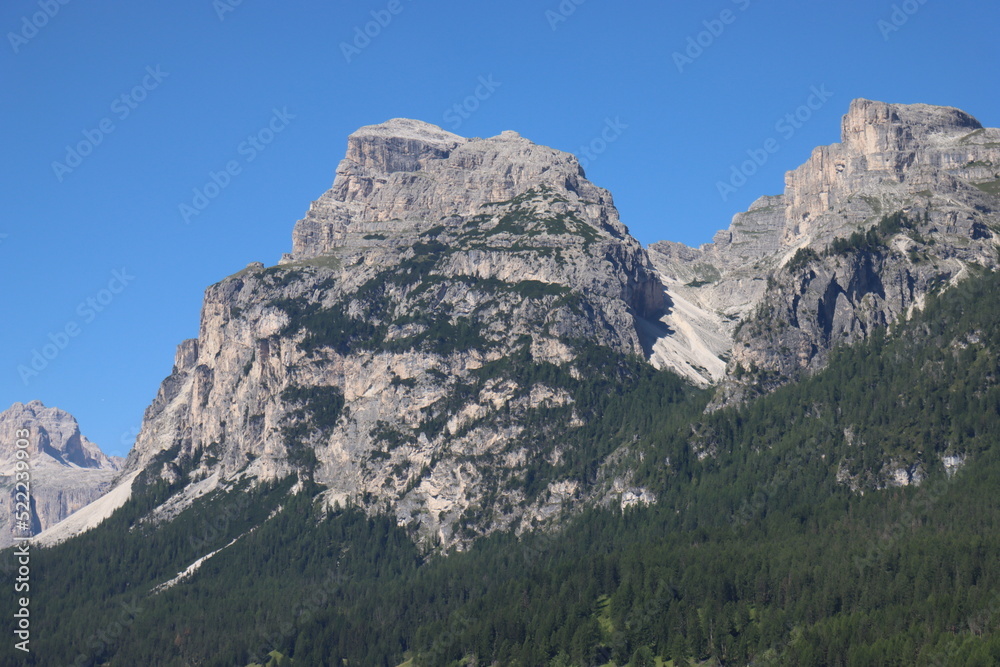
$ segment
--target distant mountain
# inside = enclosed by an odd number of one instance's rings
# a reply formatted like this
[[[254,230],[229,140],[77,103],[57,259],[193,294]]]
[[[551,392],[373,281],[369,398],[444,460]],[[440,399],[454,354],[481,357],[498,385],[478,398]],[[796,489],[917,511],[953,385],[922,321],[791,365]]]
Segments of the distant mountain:
[[[0,440],[4,445],[0,452],[0,486],[3,490],[7,509],[0,517],[0,547],[13,544],[13,535],[26,533],[17,531],[11,520],[14,515],[15,498],[16,432],[27,429],[32,501],[32,535],[50,527],[101,496],[122,466],[122,459],[104,454],[99,447],[81,435],[77,421],[71,414],[57,408],[47,408],[38,400],[26,404],[16,403],[0,415]]]

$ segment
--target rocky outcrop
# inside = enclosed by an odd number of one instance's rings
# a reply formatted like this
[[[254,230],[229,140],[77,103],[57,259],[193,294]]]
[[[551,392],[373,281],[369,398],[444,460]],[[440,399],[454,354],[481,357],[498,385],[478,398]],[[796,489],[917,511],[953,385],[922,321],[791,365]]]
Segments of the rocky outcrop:
[[[659,272],[672,304],[664,321],[675,335],[659,338],[653,350],[653,361],[663,368],[682,369],[682,374],[700,385],[718,384],[725,377],[737,325],[750,314],[762,298],[767,286],[767,276],[779,263],[785,209],[782,197],[763,197],[753,204],[747,212],[736,215],[729,229],[717,232],[712,243],[694,249],[679,243],[666,241],[652,244],[648,250],[652,262]]]
[[[997,180],[1000,169],[1000,130],[983,128],[975,118],[957,109],[924,105],[896,105],[860,99],[854,101],[842,121],[842,143],[815,149],[808,162],[786,176],[786,218],[782,241],[784,246],[801,246],[803,242],[827,242],[845,230],[878,216],[900,210],[914,203],[914,198],[925,192],[942,197],[965,199],[974,182]]]
[[[667,242],[652,245],[649,253],[671,297],[694,305],[699,323],[688,324],[726,364],[725,371],[704,374],[723,385],[715,405],[723,405],[770,389],[824,365],[832,346],[857,341],[879,326],[887,326],[920,305],[929,293],[947,286],[977,268],[996,269],[996,231],[1000,226],[1000,129],[987,129],[967,113],[952,108],[855,100],[842,122],[842,143],[817,148],[805,164],[787,174],[784,195],[761,198],[709,244],[696,249]],[[888,218],[903,224],[878,225]],[[658,344],[663,349],[672,341],[663,338]]]
[[[404,238],[439,224],[444,220],[477,216],[485,203],[508,201],[532,189],[548,188],[566,198],[585,222],[621,241],[631,240],[613,208],[611,194],[587,181],[575,156],[535,144],[512,131],[488,139],[465,139],[418,120],[395,119],[379,125],[362,128],[349,137],[346,157],[340,162],[333,187],[313,203],[304,219],[297,223],[293,232],[293,250],[287,262],[323,255],[371,235],[404,233]]]
[[[0,454],[0,486],[6,499],[4,511],[0,517],[0,546],[10,546],[15,534],[24,535],[25,531],[17,531],[12,518],[15,514],[16,446],[19,431],[27,430],[31,494],[31,534],[36,534],[56,524],[103,494],[121,466],[122,460],[105,454],[94,444],[81,435],[78,424],[71,414],[57,408],[46,408],[39,400],[25,404],[17,403],[0,415],[0,442],[6,443]]]

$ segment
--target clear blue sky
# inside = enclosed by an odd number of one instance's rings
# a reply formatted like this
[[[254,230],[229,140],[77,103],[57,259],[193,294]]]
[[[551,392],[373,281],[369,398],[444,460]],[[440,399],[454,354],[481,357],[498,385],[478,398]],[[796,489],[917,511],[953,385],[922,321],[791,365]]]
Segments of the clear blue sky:
[[[76,414],[85,434],[111,453],[124,454],[182,339],[196,336],[203,289],[254,260],[272,264],[289,248],[292,225],[330,184],[351,130],[394,117],[419,118],[466,136],[491,136],[510,128],[537,142],[576,153],[600,136],[608,119],[627,125],[588,166],[588,177],[613,192],[624,221],[641,241],[705,242],[759,195],[781,192],[784,172],[804,162],[814,146],[838,141],[840,119],[853,97],[958,106],[992,127],[1000,125],[998,82],[1000,6],[968,0],[907,0],[893,19],[894,1],[715,0],[711,2],[576,0],[477,2],[450,0],[359,0],[348,2],[238,0],[111,3],[57,0],[7,0],[0,9],[0,63],[4,200],[0,247],[4,278],[0,408],[36,398]],[[781,146],[741,189],[723,201],[716,185],[770,137]],[[186,225],[178,209],[232,160],[239,172]],[[775,124],[808,100],[813,85],[832,94],[794,133]],[[17,370],[53,339],[65,345],[27,385]],[[452,108],[476,92],[480,77],[495,82],[475,110],[464,119]],[[368,27],[375,37],[346,54],[344,49],[374,16],[387,25]],[[674,55],[700,39],[705,46],[679,65]],[[268,134],[275,110],[295,117],[273,120],[277,133]],[[80,161],[66,150],[82,144]]]

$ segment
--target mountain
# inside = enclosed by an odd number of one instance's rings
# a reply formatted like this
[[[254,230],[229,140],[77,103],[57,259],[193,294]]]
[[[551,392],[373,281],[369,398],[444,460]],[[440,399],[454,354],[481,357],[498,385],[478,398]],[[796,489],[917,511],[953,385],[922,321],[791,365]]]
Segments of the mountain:
[[[318,488],[304,483],[300,495],[287,495],[296,478],[205,495],[168,521],[156,521],[153,512],[186,484],[139,478],[133,497],[98,528],[58,546],[32,552],[32,571],[38,573],[32,628],[48,638],[38,652],[43,664],[91,663],[117,665],[353,664],[398,666],[479,664],[573,666],[642,664],[650,655],[679,664],[880,665],[990,664],[1000,647],[1000,635],[992,630],[1000,572],[997,566],[1000,463],[996,443],[1000,434],[1000,315],[992,297],[1000,287],[1000,273],[984,272],[929,300],[910,320],[835,352],[825,369],[757,400],[705,413],[709,390],[688,404],[649,405],[660,373],[628,386],[606,412],[623,430],[612,435],[624,465],[657,496],[655,504],[593,508],[563,521],[558,531],[496,532],[442,558],[423,554],[390,514],[367,515],[356,507],[330,511],[313,499]],[[913,469],[912,483],[900,486],[898,468]]]
[[[526,477],[526,470],[538,459],[558,468],[569,458],[564,437],[596,416],[575,407],[583,384],[594,392],[633,365],[666,329],[657,321],[667,304],[663,290],[644,250],[621,223],[610,194],[588,182],[574,156],[534,144],[511,131],[489,139],[464,139],[418,121],[395,120],[352,133],[333,185],[294,227],[292,250],[275,268],[255,264],[207,289],[198,339],[180,344],[172,375],[163,382],[124,468],[121,483],[130,486],[137,472],[154,466],[158,476],[172,481],[186,474],[192,482],[168,512],[177,512],[197,497],[241,479],[275,480],[297,471],[325,487],[328,506],[351,503],[390,512],[420,540],[443,544],[550,516],[560,506],[585,492],[575,481],[558,478],[538,489]]]
[[[842,143],[815,149],[808,162],[787,174],[783,195],[762,197],[711,242],[697,249],[666,241],[650,246],[650,255],[673,299],[693,306],[695,318],[679,311],[677,328],[689,330],[726,364],[725,373],[707,369],[704,376],[723,383],[716,404],[726,404],[776,387],[824,365],[833,346],[860,341],[879,328],[889,326],[921,306],[928,295],[967,276],[970,267],[997,268],[996,234],[1000,224],[1000,129],[986,129],[971,115],[953,108],[924,105],[897,105],[860,99],[853,102],[842,123]]]
[[[38,400],[26,404],[16,403],[0,415],[0,439],[5,445],[0,454],[0,485],[7,500],[7,509],[0,518],[0,547],[11,546],[15,535],[25,535],[25,531],[18,531],[11,519],[15,514],[15,486],[18,460],[16,444],[18,431],[28,431],[27,460],[30,466],[31,506],[31,534],[35,534],[52,526],[103,495],[121,467],[122,459],[105,455],[99,447],[81,435],[77,421],[71,414],[57,408],[47,408]]]
[[[33,629],[47,637],[42,663],[205,665],[504,665],[781,664],[785,665],[990,664],[1000,658],[1000,635],[995,628],[1000,474],[1000,312],[996,307],[1000,133],[956,109],[855,100],[843,121],[843,142],[821,149],[787,177],[785,194],[762,198],[701,249],[663,242],[644,250],[621,223],[610,194],[589,182],[574,158],[512,134],[467,140],[422,122],[398,119],[354,132],[333,184],[293,228],[291,249],[275,267],[254,263],[206,290],[198,338],[182,343],[111,491],[39,537],[33,558]]]

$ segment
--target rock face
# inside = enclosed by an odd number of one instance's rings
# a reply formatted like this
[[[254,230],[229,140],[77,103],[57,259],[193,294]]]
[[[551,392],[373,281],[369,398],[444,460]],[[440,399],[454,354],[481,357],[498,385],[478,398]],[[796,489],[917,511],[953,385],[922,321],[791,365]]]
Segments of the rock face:
[[[243,475],[268,480],[300,470],[329,488],[328,502],[353,503],[394,513],[419,539],[446,544],[545,514],[569,492],[564,482],[529,497],[519,480],[527,463],[540,455],[559,459],[558,451],[539,453],[533,428],[556,431],[583,423],[556,377],[595,378],[598,360],[643,356],[666,331],[658,320],[667,304],[663,290],[645,252],[620,221],[609,193],[588,182],[574,156],[536,145],[512,132],[470,141],[418,121],[396,120],[353,133],[333,186],[294,227],[292,252],[275,268],[256,263],[207,290],[198,339],[180,344],[173,370],[150,407],[123,476],[148,467],[171,479],[189,475],[193,497]]]
[[[365,235],[398,232],[411,236],[454,216],[468,219],[481,213],[485,203],[508,201],[532,189],[550,188],[568,201],[579,216],[591,226],[623,241],[628,236],[614,209],[610,194],[587,181],[575,156],[535,144],[510,131],[488,139],[465,139],[418,120],[395,119],[381,125],[362,128],[349,137],[346,156],[339,166],[333,187],[312,205],[305,218],[294,227],[292,259],[303,259],[323,255]]]
[[[0,415],[0,442],[5,443],[0,455],[0,482],[6,499],[4,512],[0,518],[0,548],[11,545],[16,532],[12,519],[15,513],[16,449],[17,431],[27,430],[32,502],[32,534],[36,534],[63,520],[104,493],[122,465],[122,459],[105,455],[98,446],[83,437],[73,416],[57,408],[46,408],[39,400],[25,404],[17,403]]]
[[[696,249],[669,242],[654,244],[649,253],[672,297],[694,305],[709,328],[694,326],[696,333],[704,337],[723,330],[723,340],[709,340],[727,366],[724,374],[711,374],[713,380],[724,380],[716,405],[722,405],[775,387],[824,365],[831,347],[863,338],[875,327],[890,325],[926,298],[976,268],[997,268],[996,234],[1000,224],[1000,130],[983,128],[970,114],[952,108],[855,100],[842,123],[842,143],[816,148],[807,163],[787,174],[784,195],[761,198],[706,246]]]

